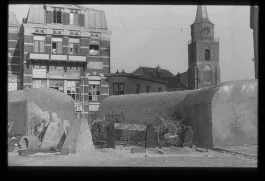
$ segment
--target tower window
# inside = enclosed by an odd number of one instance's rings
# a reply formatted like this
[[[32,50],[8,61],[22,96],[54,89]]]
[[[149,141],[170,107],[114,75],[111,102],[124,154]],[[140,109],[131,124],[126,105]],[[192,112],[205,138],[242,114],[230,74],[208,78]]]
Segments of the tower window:
[[[205,59],[206,61],[210,61],[210,51],[211,50],[207,49],[205,51]]]

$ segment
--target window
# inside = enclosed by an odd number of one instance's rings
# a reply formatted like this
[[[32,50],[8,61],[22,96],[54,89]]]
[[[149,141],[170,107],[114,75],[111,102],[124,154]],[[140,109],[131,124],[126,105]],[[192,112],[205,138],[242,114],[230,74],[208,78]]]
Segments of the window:
[[[99,45],[95,44],[90,44],[89,47],[89,55],[95,56],[99,55]]]
[[[113,95],[123,95],[124,93],[124,83],[113,83]]]
[[[205,60],[208,61],[210,60],[210,51],[211,50],[207,49],[205,51]]]
[[[67,88],[66,86],[67,90],[67,95],[71,96],[74,100],[79,101],[80,99],[79,95],[80,91],[80,85],[79,81],[67,81]]]
[[[47,88],[47,80],[41,79],[33,79],[32,82],[32,87],[35,88]]]
[[[49,80],[49,87],[52,88],[53,88],[63,93],[64,93],[64,80]]]
[[[60,42],[52,42],[52,53],[57,54],[62,54],[62,43]]]
[[[71,54],[78,55],[79,53],[79,44],[70,43],[69,46],[69,54]]]
[[[58,23],[62,24],[62,13],[60,9],[55,9],[53,12],[53,23]]]
[[[100,86],[98,85],[89,85],[89,92],[88,90],[89,96],[89,101],[100,101]]]
[[[160,88],[158,88],[158,92],[161,92],[163,90]]]
[[[150,86],[146,86],[146,93],[149,93],[150,91]]]
[[[43,53],[45,52],[45,45],[44,41],[34,41],[34,52],[38,52]]]
[[[136,89],[136,94],[139,94],[140,92],[140,84],[135,85],[137,86]]]
[[[119,94],[122,95],[124,94],[124,83],[120,83],[119,86]]]

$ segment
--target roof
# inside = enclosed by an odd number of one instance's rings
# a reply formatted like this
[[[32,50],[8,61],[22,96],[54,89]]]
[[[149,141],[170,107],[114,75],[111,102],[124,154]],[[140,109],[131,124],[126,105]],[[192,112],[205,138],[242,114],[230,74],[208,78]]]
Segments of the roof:
[[[214,24],[212,23],[211,23],[208,17],[208,15],[207,10],[205,5],[198,5],[197,7],[197,11],[195,21],[193,24],[200,23],[209,23]]]
[[[43,5],[37,4],[33,4],[29,6],[29,8],[27,18],[27,23],[41,24],[45,24],[45,19],[44,14],[45,14]]]
[[[179,81],[178,77],[174,76],[176,77],[162,77],[158,79],[160,79],[168,82],[167,87],[167,88],[172,89],[179,89],[186,90],[187,88],[187,87],[184,83]]]
[[[8,102],[15,102],[30,101],[42,99],[48,100],[46,99],[54,100],[54,99],[63,101],[68,102],[73,102],[73,98],[69,96],[54,89],[48,88],[29,88],[31,89],[26,89],[13,91],[9,91],[8,94]]]
[[[141,75],[148,77],[153,77],[157,78],[158,77],[158,73],[159,73],[159,77],[172,77],[175,75],[168,70],[164,69],[163,69],[156,67],[157,68],[149,67],[143,67],[141,66],[136,69],[136,70],[131,73],[133,73]]]
[[[105,76],[114,77],[122,77],[122,76],[126,77],[130,77],[135,78],[142,79],[150,81],[159,82],[157,83],[167,84],[168,82],[164,80],[161,80],[157,79],[144,76],[143,76],[136,74],[130,73],[126,73],[120,72],[122,73],[114,73],[108,74]]]
[[[15,26],[19,27],[20,25],[14,13],[13,12],[9,12],[9,17],[8,21],[9,19],[8,25],[11,26]]]
[[[87,8],[87,7],[83,5],[65,4],[32,4],[34,5],[30,5],[29,8],[27,18],[27,23],[38,24],[42,24],[44,25],[46,20],[45,15],[45,7],[65,8],[80,10],[84,10],[85,12],[85,27],[87,28],[100,29],[107,29],[107,24],[105,14],[105,12],[101,10],[91,9],[93,8]]]

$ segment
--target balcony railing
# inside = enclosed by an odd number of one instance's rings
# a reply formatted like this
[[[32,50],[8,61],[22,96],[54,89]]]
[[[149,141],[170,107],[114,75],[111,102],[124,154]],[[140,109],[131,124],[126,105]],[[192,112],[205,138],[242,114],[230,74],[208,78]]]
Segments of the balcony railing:
[[[52,61],[56,61],[73,62],[86,62],[86,56],[74,55],[70,55],[54,54],[40,53],[30,52],[29,54],[28,52],[27,59],[30,60],[35,60]]]

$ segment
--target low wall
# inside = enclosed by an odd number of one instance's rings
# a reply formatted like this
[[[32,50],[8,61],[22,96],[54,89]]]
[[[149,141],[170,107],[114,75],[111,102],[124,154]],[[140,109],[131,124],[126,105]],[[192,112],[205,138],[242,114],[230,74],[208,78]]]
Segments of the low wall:
[[[98,116],[102,118],[105,114],[114,113],[123,113],[126,123],[151,124],[156,124],[157,120],[159,116],[165,119],[171,119],[174,117],[174,113],[179,113],[182,117],[187,117],[191,120],[194,133],[193,143],[198,146],[211,148],[216,147],[222,147],[249,144],[250,145],[257,144],[257,80],[245,80],[243,81],[234,81],[203,89],[187,91],[181,91],[161,93],[136,94],[132,95],[112,96],[105,99],[101,102],[98,113]]]

